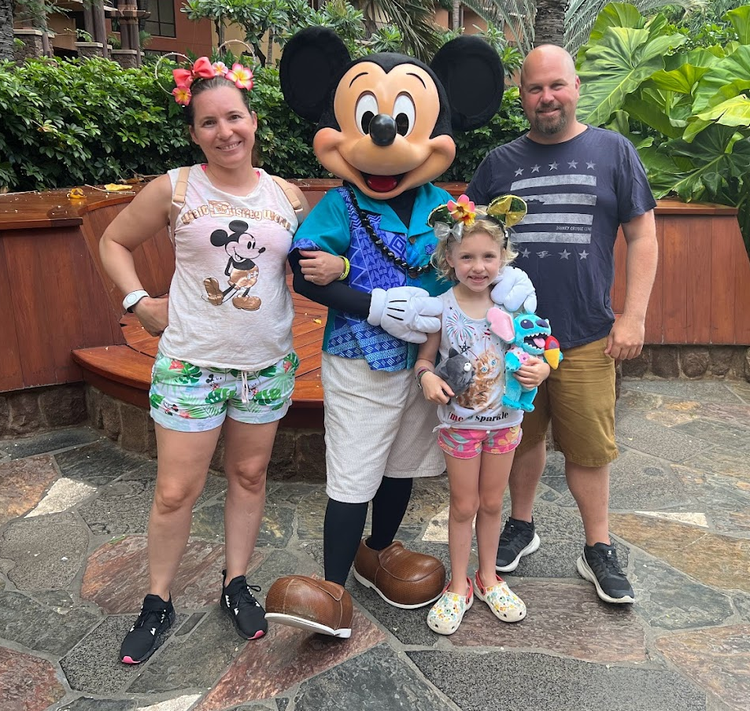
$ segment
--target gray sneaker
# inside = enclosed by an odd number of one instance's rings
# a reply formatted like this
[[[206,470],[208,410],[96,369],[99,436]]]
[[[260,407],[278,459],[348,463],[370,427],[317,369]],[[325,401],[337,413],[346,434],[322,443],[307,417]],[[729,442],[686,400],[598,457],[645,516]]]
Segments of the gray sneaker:
[[[516,569],[521,558],[534,552],[539,548],[540,538],[535,532],[534,522],[526,522],[509,517],[501,534],[496,560],[496,571],[501,572],[511,572]]]
[[[585,545],[583,555],[577,560],[577,569],[581,577],[593,583],[600,599],[606,602],[616,604],[630,604],[634,602],[634,595],[633,590],[627,578],[620,567],[615,548],[611,545],[599,542],[592,546]]]

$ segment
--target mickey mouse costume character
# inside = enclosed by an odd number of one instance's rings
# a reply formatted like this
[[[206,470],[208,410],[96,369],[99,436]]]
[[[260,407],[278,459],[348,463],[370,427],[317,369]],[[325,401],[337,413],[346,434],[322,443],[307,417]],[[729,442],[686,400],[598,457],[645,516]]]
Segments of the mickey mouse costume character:
[[[487,123],[499,108],[504,88],[503,66],[496,52],[480,38],[462,36],[444,45],[429,66],[404,55],[380,52],[352,62],[342,41],[328,28],[309,28],[298,33],[286,46],[280,68],[281,86],[289,106],[302,117],[319,122],[312,146],[321,164],[345,183],[326,194],[296,234],[290,257],[296,291],[330,308],[324,338],[321,374],[324,390],[328,503],[324,526],[324,581],[293,575],[276,581],[267,595],[267,619],[343,638],[351,636],[352,601],[344,586],[353,562],[355,578],[394,606],[407,609],[425,606],[441,595],[445,579],[444,566],[436,558],[410,551],[394,539],[409,504],[413,478],[441,474],[445,467],[431,431],[436,423],[434,407],[425,402],[413,377],[416,345],[440,327],[441,303],[434,297],[450,286],[439,282],[430,261],[436,242],[427,218],[433,208],[451,198],[449,194],[429,183],[451,166],[456,151],[452,130],[470,131]],[[319,250],[343,257],[341,279],[321,287],[304,278],[302,252]],[[523,302],[533,289],[523,273],[509,276],[501,288]],[[373,501],[371,537],[362,540],[368,504]]]

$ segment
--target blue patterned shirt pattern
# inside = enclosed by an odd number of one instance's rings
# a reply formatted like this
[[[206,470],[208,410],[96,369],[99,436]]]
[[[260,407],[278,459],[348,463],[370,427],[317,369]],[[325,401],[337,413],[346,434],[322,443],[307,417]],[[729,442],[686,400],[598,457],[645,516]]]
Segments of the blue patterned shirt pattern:
[[[387,289],[400,286],[418,286],[435,296],[445,291],[451,286],[450,282],[438,280],[434,270],[412,277],[383,253],[373,242],[361,222],[347,190],[342,187],[329,191],[315,207],[296,233],[291,249],[320,250],[347,257],[351,265],[347,283],[352,288],[369,294],[376,288]],[[365,213],[376,234],[392,252],[414,268],[428,264],[436,245],[433,230],[425,222],[431,210],[452,198],[447,192],[429,184],[418,188],[408,230],[387,203],[370,198],[354,188],[361,211]],[[395,371],[412,368],[416,359],[418,347],[391,336],[381,328],[372,326],[359,316],[329,308],[323,346],[324,352],[346,358],[365,359],[372,370]]]

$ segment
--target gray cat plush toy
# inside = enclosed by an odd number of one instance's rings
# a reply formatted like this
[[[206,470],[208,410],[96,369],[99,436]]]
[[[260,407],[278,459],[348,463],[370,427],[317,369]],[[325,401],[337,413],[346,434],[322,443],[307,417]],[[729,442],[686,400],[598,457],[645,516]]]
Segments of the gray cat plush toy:
[[[451,348],[449,351],[449,357],[438,364],[435,369],[435,373],[449,385],[455,396],[459,396],[469,388],[474,376],[473,365],[467,356]]]

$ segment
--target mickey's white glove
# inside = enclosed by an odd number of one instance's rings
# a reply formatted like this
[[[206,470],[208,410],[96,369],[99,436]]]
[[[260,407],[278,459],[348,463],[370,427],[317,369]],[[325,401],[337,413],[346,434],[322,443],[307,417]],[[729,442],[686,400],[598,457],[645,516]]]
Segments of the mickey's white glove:
[[[491,294],[491,298],[494,303],[505,308],[508,312],[515,312],[521,310],[530,313],[535,313],[537,308],[537,300],[534,286],[524,270],[508,266],[503,269],[499,279],[493,287]]]
[[[387,290],[377,288],[372,291],[370,310],[367,320],[370,325],[379,326],[389,334],[401,340],[413,343],[424,343],[427,338],[426,334],[438,332],[441,327],[442,301],[435,297],[430,297],[427,291],[417,287],[404,286],[391,288]]]

